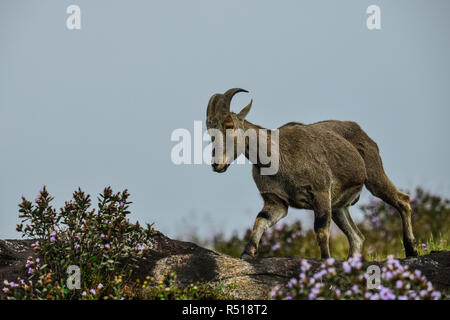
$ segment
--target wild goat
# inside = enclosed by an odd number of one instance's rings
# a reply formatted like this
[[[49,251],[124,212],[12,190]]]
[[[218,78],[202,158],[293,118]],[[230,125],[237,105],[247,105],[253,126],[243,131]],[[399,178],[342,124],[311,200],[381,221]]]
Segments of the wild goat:
[[[253,161],[253,178],[264,201],[264,207],[256,217],[250,239],[241,257],[247,259],[255,256],[261,237],[266,230],[287,215],[288,207],[314,210],[314,229],[322,258],[330,258],[329,243],[331,218],[349,239],[349,256],[360,253],[365,238],[351,218],[348,208],[359,200],[359,195],[364,185],[375,196],[397,209],[402,219],[404,244],[407,256],[417,256],[411,221],[411,210],[408,195],[399,191],[385,174],[377,145],[355,122],[329,120],[306,125],[292,122],[278,128],[279,139],[278,150],[274,149],[268,152],[278,152],[279,164],[278,171],[272,175],[261,175],[261,170],[264,166],[259,160]],[[251,123],[245,119],[252,105],[252,101],[237,114],[230,111],[230,102],[236,93],[249,91],[238,88],[227,90],[224,94],[215,94],[210,98],[207,109],[207,128],[219,130],[225,138],[229,132],[233,141],[237,140],[236,131],[245,132],[252,129],[258,132],[265,129]],[[240,151],[234,148],[231,158],[223,146],[225,139],[213,139],[212,167],[215,172],[224,173],[229,165],[243,152],[248,159],[251,146],[248,137],[245,137],[245,149]],[[256,148],[264,144],[270,145],[270,141],[261,141],[261,135]],[[266,139],[270,139],[270,134],[266,134]],[[219,155],[215,150],[221,150]]]

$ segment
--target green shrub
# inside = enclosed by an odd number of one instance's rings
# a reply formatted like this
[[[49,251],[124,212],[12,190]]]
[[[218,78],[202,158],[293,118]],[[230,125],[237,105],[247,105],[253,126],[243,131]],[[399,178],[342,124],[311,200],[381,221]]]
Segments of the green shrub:
[[[23,197],[19,207],[21,222],[16,228],[23,236],[34,240],[32,246],[36,253],[36,257],[29,257],[26,262],[27,279],[19,278],[15,281],[4,281],[3,294],[8,299],[230,299],[234,298],[229,292],[233,287],[223,285],[211,286],[197,283],[184,286],[179,285],[174,274],[170,275],[165,281],[157,282],[149,277],[141,283],[133,281],[133,273],[152,248],[152,236],[156,233],[148,223],[145,229],[138,224],[131,224],[127,216],[130,214],[127,190],[114,194],[109,186],[99,195],[97,209],[91,208],[91,198],[79,189],[73,193],[73,199],[65,203],[64,207],[57,211],[50,204],[53,199],[44,187],[33,203]],[[81,272],[80,289],[69,289],[66,283],[68,276],[67,271],[70,266],[78,266]]]

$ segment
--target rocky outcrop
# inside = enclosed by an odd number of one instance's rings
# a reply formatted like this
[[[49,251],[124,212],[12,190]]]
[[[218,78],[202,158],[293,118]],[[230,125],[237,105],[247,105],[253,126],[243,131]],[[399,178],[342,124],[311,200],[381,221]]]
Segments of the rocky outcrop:
[[[199,246],[193,243],[173,240],[158,232],[154,237],[151,252],[145,261],[141,264],[136,276],[142,278],[148,275],[152,275],[158,280],[162,280],[172,272],[176,273],[181,284],[188,284],[198,281],[213,284],[236,284],[235,294],[241,299],[265,299],[272,288],[276,285],[284,286],[290,278],[298,276],[302,258],[298,257],[288,258],[264,258],[247,261],[230,257]],[[450,251],[439,251],[423,256],[403,259],[400,261],[411,269],[418,269],[422,271],[437,289],[448,293],[450,288]],[[28,255],[33,253],[30,247],[30,241],[24,240],[0,240],[0,279],[15,280],[18,275],[23,275],[25,271],[23,266]],[[307,259],[313,268],[319,268],[321,259]],[[382,264],[379,262],[367,262],[367,264]]]

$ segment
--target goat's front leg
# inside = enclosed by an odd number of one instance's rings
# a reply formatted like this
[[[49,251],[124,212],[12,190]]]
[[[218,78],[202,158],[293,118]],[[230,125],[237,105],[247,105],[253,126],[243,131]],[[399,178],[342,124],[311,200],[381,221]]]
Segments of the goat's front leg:
[[[264,202],[264,206],[257,216],[256,220],[255,220],[250,239],[246,246],[244,251],[240,257],[244,259],[255,258],[257,250],[261,237],[266,230],[274,225],[281,219],[287,215],[288,207],[283,201],[276,196],[271,194],[263,194]]]
[[[314,194],[314,226],[314,230],[316,234],[317,241],[320,248],[321,256],[322,260],[330,257],[329,245],[330,227],[332,215],[330,194],[326,192],[324,193],[318,193]]]

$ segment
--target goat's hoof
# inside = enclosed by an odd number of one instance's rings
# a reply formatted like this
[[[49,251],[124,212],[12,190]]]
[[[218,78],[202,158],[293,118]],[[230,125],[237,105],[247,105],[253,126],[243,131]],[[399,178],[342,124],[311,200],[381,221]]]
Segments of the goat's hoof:
[[[405,252],[406,257],[414,257],[418,256],[418,251],[415,249],[411,250],[406,250],[406,254]]]
[[[247,253],[243,253],[241,256],[241,259],[248,261],[249,261],[254,259],[255,258]]]

